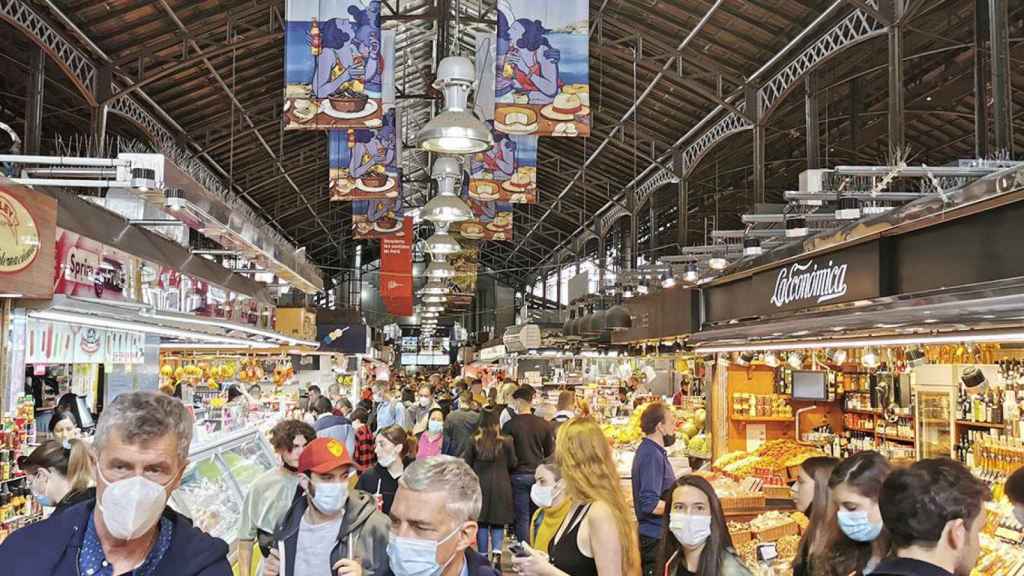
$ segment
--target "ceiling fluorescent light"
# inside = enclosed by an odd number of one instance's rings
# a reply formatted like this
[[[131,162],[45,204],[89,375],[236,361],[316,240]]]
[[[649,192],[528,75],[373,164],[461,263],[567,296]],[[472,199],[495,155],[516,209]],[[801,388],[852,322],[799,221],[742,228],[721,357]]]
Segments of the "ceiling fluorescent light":
[[[879,346],[896,346],[940,344],[953,344],[963,342],[1024,342],[1024,331],[963,332],[935,335],[915,335],[896,337],[884,337],[825,341],[819,340],[770,343],[740,343],[729,345],[719,345],[697,346],[695,353],[721,353],[743,351],[776,350],[853,348]]]

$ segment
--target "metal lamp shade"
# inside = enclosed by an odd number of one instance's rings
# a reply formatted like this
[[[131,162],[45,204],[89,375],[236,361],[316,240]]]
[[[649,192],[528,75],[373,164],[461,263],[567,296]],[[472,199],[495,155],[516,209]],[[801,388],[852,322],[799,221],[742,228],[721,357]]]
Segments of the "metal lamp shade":
[[[615,305],[608,310],[605,314],[605,325],[608,330],[619,331],[630,329],[632,326],[632,321],[628,309],[622,305]]]
[[[587,335],[594,336],[601,334],[605,329],[605,320],[606,312],[603,310],[598,310],[589,315],[583,333]]]
[[[455,277],[455,269],[451,264],[441,261],[433,261],[427,266],[426,273],[427,277],[433,279],[445,279]]]
[[[445,194],[439,194],[430,200],[421,210],[420,215],[423,219],[433,222],[444,223],[452,223],[470,220],[473,216],[472,212],[467,203],[457,196]]]

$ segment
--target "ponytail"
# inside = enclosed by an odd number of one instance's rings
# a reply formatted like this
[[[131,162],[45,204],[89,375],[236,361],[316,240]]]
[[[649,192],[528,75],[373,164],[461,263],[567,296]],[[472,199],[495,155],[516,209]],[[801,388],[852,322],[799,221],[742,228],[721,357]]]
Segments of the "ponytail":
[[[74,439],[70,441],[70,453],[68,459],[67,472],[66,477],[69,483],[72,492],[80,492],[85,490],[94,484],[92,469],[89,461],[88,448],[85,442],[81,440]]]

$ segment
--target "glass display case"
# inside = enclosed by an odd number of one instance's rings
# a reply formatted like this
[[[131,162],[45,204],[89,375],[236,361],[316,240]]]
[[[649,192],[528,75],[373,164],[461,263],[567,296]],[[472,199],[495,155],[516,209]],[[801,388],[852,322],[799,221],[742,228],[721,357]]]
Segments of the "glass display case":
[[[917,459],[944,457],[954,458],[955,436],[955,414],[956,390],[951,386],[925,385],[914,387],[915,409]]]
[[[235,432],[204,437],[201,443],[194,442],[190,452],[190,463],[183,476],[180,487],[172,494],[171,504],[174,509],[190,517],[198,528],[214,537],[219,538],[231,545],[235,542],[244,498],[253,482],[263,473],[276,465],[276,458],[272,449],[262,433],[252,427]]]

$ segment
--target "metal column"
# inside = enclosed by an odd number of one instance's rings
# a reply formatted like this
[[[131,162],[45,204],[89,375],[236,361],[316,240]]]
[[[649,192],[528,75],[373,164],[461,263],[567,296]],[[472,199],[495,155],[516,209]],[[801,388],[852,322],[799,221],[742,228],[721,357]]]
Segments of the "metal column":
[[[649,225],[648,253],[647,262],[653,262],[656,256],[655,252],[658,246],[657,247],[656,235],[657,231],[655,209],[655,201],[657,194],[656,190],[650,194],[648,201],[649,215],[648,213]]]
[[[766,202],[766,175],[765,171],[766,151],[766,133],[761,110],[761,103],[760,90],[756,86],[748,84],[745,88],[746,92],[746,112],[754,121],[753,132],[753,203],[758,204]]]
[[[1008,0],[989,0],[990,48],[992,56],[991,64],[992,70],[993,124],[995,134],[995,147],[1001,153],[1008,153],[1011,158],[1013,150],[1012,125],[1012,101],[1010,93],[1009,72],[1010,74],[1008,35]]]
[[[23,149],[23,153],[30,155],[36,155],[41,153],[42,116],[44,99],[45,65],[46,58],[43,49],[38,47],[33,47],[30,52],[26,100],[25,127]]]
[[[91,140],[95,147],[94,154],[101,157],[107,156],[106,149],[107,121],[109,107],[106,103],[111,93],[112,67],[108,64],[98,67],[97,72],[97,100],[100,104],[91,109]]]
[[[989,148],[987,94],[986,48],[985,43],[989,35],[987,0],[975,0],[974,53],[974,111],[975,133],[975,157],[980,159],[988,156]]]
[[[624,261],[624,267],[633,270],[637,269],[639,241],[638,237],[639,233],[639,208],[636,208],[630,217],[629,237],[626,243],[626,247],[627,257]]]
[[[817,99],[817,76],[812,69],[805,77],[805,111],[806,133],[807,169],[816,169],[820,167],[819,111]]]
[[[901,151],[905,144],[905,122],[903,56],[903,41],[902,18],[904,10],[904,0],[891,0],[891,11],[890,16],[892,24],[888,28],[888,124],[890,152]]]
[[[862,125],[860,113],[862,106],[862,99],[861,82],[859,77],[855,77],[850,80],[849,92],[850,100],[850,108],[849,112],[850,118],[850,149],[853,156],[854,163],[856,164],[859,158],[859,149]]]

